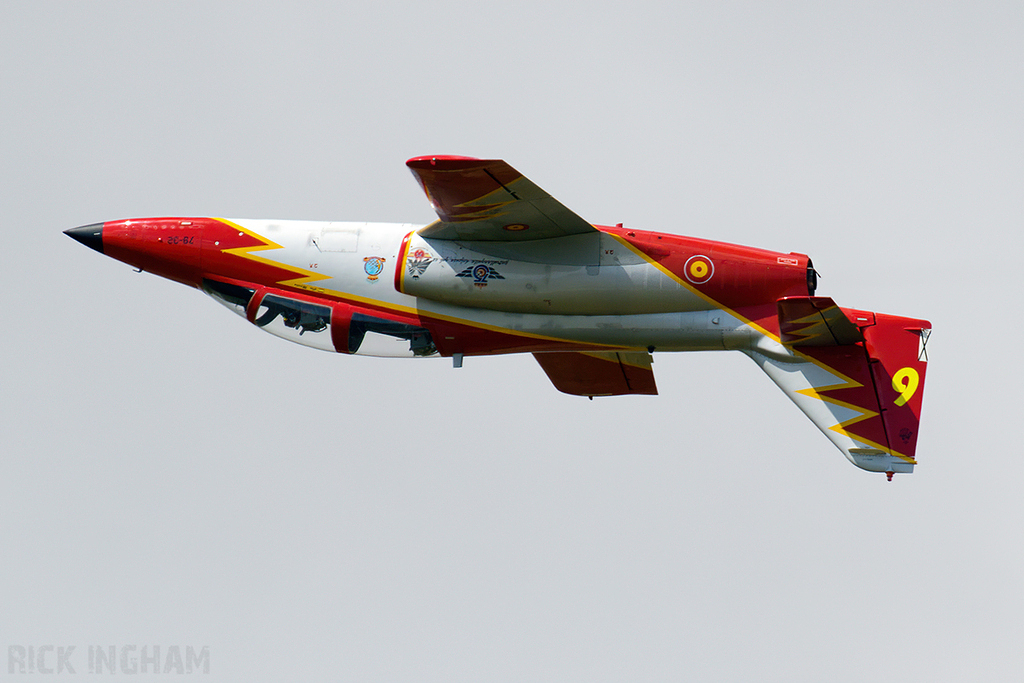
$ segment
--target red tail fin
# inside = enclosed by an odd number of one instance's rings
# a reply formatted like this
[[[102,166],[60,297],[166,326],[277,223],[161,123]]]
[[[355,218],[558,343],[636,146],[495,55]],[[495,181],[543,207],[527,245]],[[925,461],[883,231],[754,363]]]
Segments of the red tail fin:
[[[894,454],[898,453],[913,458],[916,451],[927,364],[926,345],[932,325],[927,321],[874,313],[875,324],[864,329],[865,345],[875,383],[875,389],[889,447]]]
[[[840,450],[859,468],[879,472],[911,472],[914,467],[927,358],[924,349],[932,327],[927,321],[835,307],[831,300],[796,297],[778,302],[782,345],[765,336],[748,353]]]

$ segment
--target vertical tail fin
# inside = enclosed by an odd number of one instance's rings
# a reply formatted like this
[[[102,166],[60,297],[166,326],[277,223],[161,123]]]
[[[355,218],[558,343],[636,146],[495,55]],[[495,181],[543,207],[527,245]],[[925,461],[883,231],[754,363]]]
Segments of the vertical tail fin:
[[[778,304],[782,343],[763,336],[755,347],[746,352],[811,420],[855,465],[870,472],[913,472],[927,363],[925,347],[932,328],[928,321],[839,308],[831,301],[818,296],[783,299]],[[850,330],[859,328],[860,340]],[[821,333],[808,332],[816,327]]]

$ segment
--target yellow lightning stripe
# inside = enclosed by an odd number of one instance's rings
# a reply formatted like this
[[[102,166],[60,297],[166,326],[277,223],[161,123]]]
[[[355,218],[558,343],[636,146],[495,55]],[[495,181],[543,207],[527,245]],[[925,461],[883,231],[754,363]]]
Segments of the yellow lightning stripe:
[[[482,211],[476,212],[481,216],[495,212],[499,209],[519,201],[508,187],[501,184],[498,188],[479,197],[471,199],[457,205],[458,207],[471,208],[480,207]],[[513,184],[523,176],[508,183]]]
[[[451,216],[452,220],[449,222],[457,223],[484,220],[496,218],[505,215],[508,211],[499,211],[505,207],[519,200],[515,199],[504,199],[510,193],[504,186],[479,197],[457,204],[452,208],[461,209],[479,209],[474,211]],[[437,204],[424,184],[424,190],[432,206],[437,210]],[[430,228],[433,223],[422,229]]]
[[[791,321],[792,325],[804,325],[802,329],[788,331],[788,334],[802,337],[805,339],[823,336],[827,336],[831,339],[831,333],[820,312],[817,311],[802,318]],[[787,346],[798,343],[799,342],[786,342]]]
[[[793,393],[799,394],[854,411],[861,414],[840,422],[828,429],[863,442],[875,444],[846,431],[844,428],[878,415],[879,413],[853,404],[823,395],[821,392],[851,388],[857,388],[863,386],[859,383],[854,382],[797,390]],[[885,446],[883,450],[890,451]]]
[[[843,383],[821,387],[811,387],[793,392],[799,394],[854,411],[860,414],[831,426],[829,430],[842,434],[854,440],[870,445],[891,455],[912,464],[916,464],[916,460],[897,451],[886,445],[880,444],[864,437],[847,431],[845,428],[862,421],[879,415],[878,412],[830,397],[822,395],[822,392],[852,388],[858,388],[864,386],[860,383],[853,381],[831,368],[825,367],[834,375],[845,380]]]
[[[846,376],[837,370],[798,351],[791,349],[794,353],[811,362],[842,381],[840,383],[798,390],[793,392],[860,413],[860,414],[828,428],[832,431],[843,434],[849,438],[869,445],[912,464],[916,464],[916,460],[897,451],[886,445],[877,443],[862,436],[849,432],[845,428],[862,421],[879,415],[879,413],[870,409],[823,395],[823,392],[859,388],[865,385]]]
[[[280,281],[275,284],[286,286],[292,286],[316,292],[328,293],[328,290],[312,286],[310,283],[332,278],[328,276],[268,259],[250,252],[278,249],[282,249],[283,247],[264,237],[238,224],[223,218],[214,218],[218,221],[230,227],[246,234],[262,243],[262,245],[224,249],[222,252],[248,259],[258,263],[293,272],[301,277]]]
[[[474,200],[474,201],[463,203],[456,206],[459,208],[480,208],[470,213],[460,213],[454,222],[463,222],[494,219],[508,214],[508,211],[503,209],[514,201],[495,202],[491,204],[480,204],[481,200]]]

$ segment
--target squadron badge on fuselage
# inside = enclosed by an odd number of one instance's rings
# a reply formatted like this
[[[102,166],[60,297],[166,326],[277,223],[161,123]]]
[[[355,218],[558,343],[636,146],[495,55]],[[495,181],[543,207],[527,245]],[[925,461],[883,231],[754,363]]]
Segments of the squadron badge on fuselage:
[[[492,267],[485,264],[476,264],[465,269],[457,274],[457,277],[466,278],[473,278],[473,283],[476,287],[481,288],[485,287],[489,279],[506,279],[501,275]]]
[[[418,279],[425,271],[430,264],[435,260],[428,250],[421,248],[417,248],[410,253],[407,259],[407,266],[409,275],[414,279]]]

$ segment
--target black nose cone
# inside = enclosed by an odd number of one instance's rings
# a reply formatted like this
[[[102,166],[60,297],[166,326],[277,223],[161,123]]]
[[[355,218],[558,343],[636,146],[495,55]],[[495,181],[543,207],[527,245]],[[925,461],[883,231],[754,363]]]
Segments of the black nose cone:
[[[78,227],[67,230],[63,232],[82,244],[103,254],[102,234],[104,223],[98,223]]]

